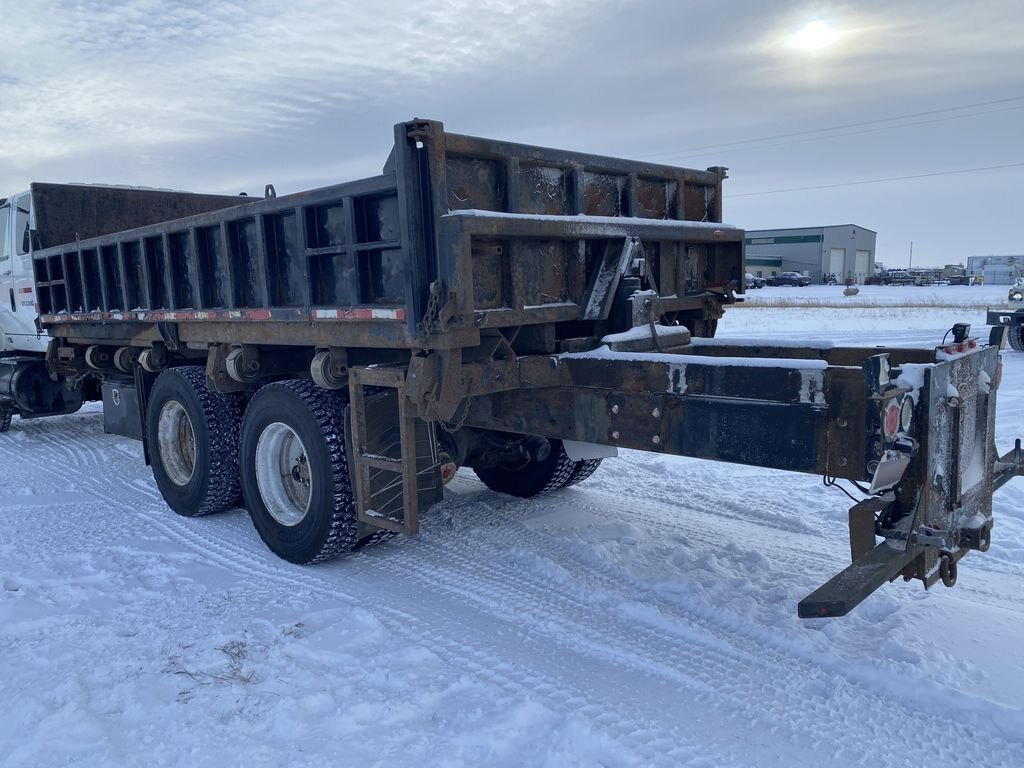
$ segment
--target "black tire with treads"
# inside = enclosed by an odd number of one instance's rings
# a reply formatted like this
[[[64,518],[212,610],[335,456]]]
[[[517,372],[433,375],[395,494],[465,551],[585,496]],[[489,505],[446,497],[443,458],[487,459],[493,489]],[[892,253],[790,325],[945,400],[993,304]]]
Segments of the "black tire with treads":
[[[385,540],[388,536],[366,535],[359,524],[347,459],[345,433],[347,396],[343,391],[324,390],[307,380],[286,380],[264,386],[253,396],[247,407],[241,430],[241,476],[246,505],[256,530],[270,550],[283,559],[300,564],[324,561],[359,547]],[[265,430],[274,423],[284,424],[301,440],[311,481],[308,511],[300,521],[286,526],[271,514],[261,492],[256,461],[258,443]]]
[[[560,440],[551,440],[551,449],[549,454],[543,461],[526,461],[518,467],[501,467],[473,468],[476,475],[491,490],[523,498],[527,498],[554,491],[566,486],[576,468],[577,463],[569,459]]]
[[[12,422],[14,413],[12,408],[0,407],[0,433],[6,432],[10,429]]]
[[[597,459],[582,460],[574,462],[575,466],[574,470],[564,485],[564,487],[569,487],[574,486],[586,480],[593,475],[595,471],[599,468],[603,460],[599,458]]]
[[[235,506],[240,495],[238,443],[241,408],[240,397],[216,392],[207,388],[205,370],[202,366],[185,366],[165,370],[159,375],[149,395],[146,430],[154,478],[163,498],[175,513],[185,516],[199,516],[221,511]],[[160,415],[165,406],[172,401],[178,402],[188,418],[195,441],[192,474],[187,483],[179,484],[172,480],[164,464],[159,436]]]
[[[1024,351],[1024,336],[1022,336],[1022,330],[1024,326],[1020,325],[1015,325],[1010,327],[1009,327],[1007,336],[1011,348],[1017,351]]]

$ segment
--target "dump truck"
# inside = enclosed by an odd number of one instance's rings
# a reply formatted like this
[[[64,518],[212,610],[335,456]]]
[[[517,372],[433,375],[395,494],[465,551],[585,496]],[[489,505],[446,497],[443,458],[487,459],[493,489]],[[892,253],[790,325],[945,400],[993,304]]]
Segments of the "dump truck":
[[[265,545],[282,559],[301,564],[322,561],[397,534],[416,534],[423,509],[441,500],[444,483],[465,466],[494,491],[525,497],[576,485],[622,448],[811,473],[856,492],[850,515],[851,564],[798,604],[800,617],[843,616],[879,586],[898,577],[953,586],[960,558],[991,543],[993,492],[1023,470],[1020,446],[1000,457],[993,440],[1002,337],[975,338],[963,324],[936,348],[833,347],[714,339],[717,322],[744,289],[744,230],[721,223],[724,168],[687,169],[454,134],[437,121],[416,119],[395,126],[393,148],[379,176],[285,196],[266,198],[30,250],[37,321],[48,340],[43,358],[50,382],[72,392],[98,388],[106,431],[139,439],[165,502],[178,514],[194,517],[244,505]]]

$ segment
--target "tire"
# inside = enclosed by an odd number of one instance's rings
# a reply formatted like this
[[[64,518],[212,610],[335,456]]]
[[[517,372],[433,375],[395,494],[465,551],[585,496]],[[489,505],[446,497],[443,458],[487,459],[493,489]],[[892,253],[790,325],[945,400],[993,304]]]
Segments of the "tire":
[[[593,475],[595,471],[599,468],[604,459],[598,459],[582,460],[574,462],[575,466],[573,472],[565,483],[563,487],[569,487],[574,486],[586,480]]]
[[[207,388],[204,367],[189,366],[167,369],[158,376],[149,397],[146,431],[155,481],[166,503],[178,514],[191,517],[222,511],[235,505],[240,495],[238,440],[240,420],[240,401],[237,396],[220,394]]]
[[[1024,326],[1020,325],[1014,325],[1009,328],[1007,333],[1009,344],[1013,350],[1024,352],[1024,336],[1022,336],[1022,330]]]
[[[1024,300],[1024,293],[1016,292],[1009,297],[1011,301],[1020,301]]]
[[[255,528],[269,549],[282,559],[299,564],[319,562],[385,538],[370,534],[361,541],[355,497],[348,468],[345,434],[347,395],[344,391],[325,390],[306,380],[289,380],[270,384],[260,389],[250,400],[242,423],[240,447],[242,484],[245,501]]]
[[[542,461],[528,461],[520,466],[511,468],[501,467],[473,468],[476,475],[489,489],[521,498],[527,498],[552,492],[563,487],[569,482],[579,463],[571,460],[566,454],[560,440],[551,440],[551,449],[549,455]]]

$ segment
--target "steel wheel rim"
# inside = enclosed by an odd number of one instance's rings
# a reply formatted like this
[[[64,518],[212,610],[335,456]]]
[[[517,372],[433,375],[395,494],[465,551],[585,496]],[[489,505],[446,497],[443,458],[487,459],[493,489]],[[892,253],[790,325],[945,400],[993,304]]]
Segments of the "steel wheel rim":
[[[196,440],[192,423],[184,407],[177,400],[169,400],[163,406],[159,414],[157,436],[161,463],[168,478],[176,485],[182,487],[190,482],[195,472],[196,454]]]
[[[304,445],[295,431],[286,424],[275,422],[266,427],[261,434],[257,443],[255,455],[256,475],[259,492],[268,512],[277,523],[292,528],[302,522],[308,514],[313,491],[313,479]]]

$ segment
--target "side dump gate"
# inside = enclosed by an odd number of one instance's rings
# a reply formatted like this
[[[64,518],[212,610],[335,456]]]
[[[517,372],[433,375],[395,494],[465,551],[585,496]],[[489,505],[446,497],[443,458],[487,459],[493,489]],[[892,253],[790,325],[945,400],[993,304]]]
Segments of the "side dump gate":
[[[290,321],[331,320],[404,322],[413,285],[405,268],[413,256],[401,236],[396,177],[390,174],[291,196],[254,202],[228,210],[181,219],[75,243],[36,254],[35,265],[40,311],[46,323],[130,321],[145,323],[202,321],[277,320]],[[393,340],[405,340],[401,330]]]
[[[37,182],[30,185],[36,236],[35,249],[46,248],[113,233],[158,222],[170,220],[238,205],[247,200],[242,196],[210,195],[141,188],[42,183]]]

